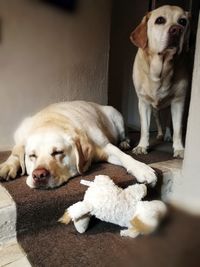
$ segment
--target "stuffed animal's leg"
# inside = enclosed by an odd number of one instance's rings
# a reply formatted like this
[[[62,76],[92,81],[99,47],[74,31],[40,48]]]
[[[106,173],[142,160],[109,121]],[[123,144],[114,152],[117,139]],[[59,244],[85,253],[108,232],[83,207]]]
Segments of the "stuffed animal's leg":
[[[90,214],[90,209],[88,205],[83,201],[81,201],[74,204],[67,209],[64,214],[58,221],[62,223],[67,224],[72,220],[74,222],[75,228],[76,228],[78,232],[82,233],[86,231],[87,228],[89,223],[90,217],[89,212]]]
[[[88,205],[83,201],[79,201],[68,208],[67,211],[72,219],[73,221],[77,221],[78,220],[82,217],[89,214],[91,210],[89,206],[90,205]]]
[[[138,230],[133,227],[132,228],[124,229],[126,230],[121,230],[120,233],[121,236],[134,238],[138,236],[140,233]]]
[[[76,229],[79,233],[84,233],[87,229],[89,224],[90,218],[90,216],[88,215],[84,215],[84,216],[77,220],[74,220],[74,225]],[[65,212],[62,217],[57,221],[64,224],[69,224],[72,220],[72,218],[69,213],[70,212],[66,211]]]
[[[160,221],[166,214],[167,210],[166,206],[162,201],[154,200],[152,201],[140,201],[138,202],[136,211],[135,215],[131,221],[132,222],[130,222],[133,228],[138,230],[141,234],[149,234],[153,232],[157,227]]]
[[[76,229],[79,233],[84,233],[87,229],[89,224],[90,218],[90,216],[88,215],[86,215],[84,216],[78,220],[76,220],[74,221],[74,225]]]

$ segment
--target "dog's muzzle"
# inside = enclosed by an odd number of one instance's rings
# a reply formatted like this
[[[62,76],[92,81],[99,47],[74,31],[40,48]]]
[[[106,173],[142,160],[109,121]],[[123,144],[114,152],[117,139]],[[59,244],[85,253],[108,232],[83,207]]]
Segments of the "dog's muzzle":
[[[183,31],[183,27],[179,25],[172,25],[169,29],[168,34],[169,38],[168,39],[168,43],[167,48],[171,48],[178,47],[180,43],[180,39],[182,35]]]
[[[36,187],[43,187],[47,185],[49,180],[50,174],[50,173],[47,169],[43,168],[39,168],[35,169],[32,173],[33,180]]]

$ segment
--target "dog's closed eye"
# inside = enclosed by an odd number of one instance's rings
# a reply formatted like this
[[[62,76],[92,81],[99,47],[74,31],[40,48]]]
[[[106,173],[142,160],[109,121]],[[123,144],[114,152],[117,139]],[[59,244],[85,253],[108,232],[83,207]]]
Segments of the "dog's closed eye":
[[[57,151],[53,151],[51,154],[51,156],[55,157],[55,156],[59,155],[63,155],[64,153],[64,151],[63,150],[59,150]]]
[[[33,153],[29,155],[29,158],[32,159],[36,159],[37,157],[35,153]]]

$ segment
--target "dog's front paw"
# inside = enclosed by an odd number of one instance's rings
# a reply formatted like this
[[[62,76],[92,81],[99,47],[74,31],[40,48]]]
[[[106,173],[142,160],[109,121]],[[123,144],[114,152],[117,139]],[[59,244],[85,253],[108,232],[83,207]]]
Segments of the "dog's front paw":
[[[137,154],[135,155],[143,154],[147,154],[147,147],[137,146],[134,148],[133,147],[132,153]]]
[[[182,150],[174,150],[174,154],[173,157],[183,159],[184,157],[184,149],[180,149]]]
[[[5,180],[14,179],[16,178],[18,169],[16,165],[15,164],[7,163],[9,162],[5,162],[1,164],[0,167],[0,179]]]
[[[138,182],[143,183],[152,184],[150,185],[155,186],[156,182],[157,182],[157,178],[155,172],[152,168],[145,164],[140,162],[137,162],[136,166],[130,169],[128,169],[128,172],[135,176]]]

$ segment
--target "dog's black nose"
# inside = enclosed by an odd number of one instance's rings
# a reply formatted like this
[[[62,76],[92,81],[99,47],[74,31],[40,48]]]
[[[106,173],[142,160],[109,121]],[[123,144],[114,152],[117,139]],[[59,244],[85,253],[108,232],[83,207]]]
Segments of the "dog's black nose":
[[[50,174],[49,171],[44,168],[39,168],[35,169],[32,173],[32,176],[35,181],[40,182],[43,180],[44,180],[49,177]]]
[[[183,27],[182,27],[178,25],[172,25],[169,30],[169,34],[172,36],[177,36],[177,37],[181,35],[183,31]]]

